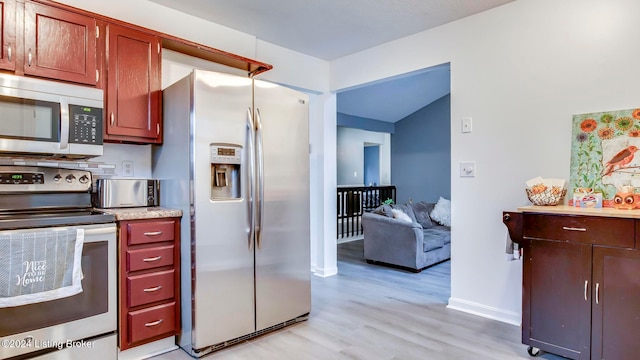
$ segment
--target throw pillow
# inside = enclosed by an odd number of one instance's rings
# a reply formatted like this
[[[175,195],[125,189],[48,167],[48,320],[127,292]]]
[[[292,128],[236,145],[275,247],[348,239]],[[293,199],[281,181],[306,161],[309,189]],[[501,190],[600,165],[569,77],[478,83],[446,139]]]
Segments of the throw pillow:
[[[410,202],[409,205],[412,209],[416,219],[416,222],[420,224],[425,230],[434,226],[432,222],[429,214],[432,209],[432,205],[430,205],[423,201],[416,203]]]
[[[415,216],[415,215],[412,210],[408,205],[397,204],[393,204],[391,205],[392,209],[398,209],[402,211],[409,216],[412,222],[417,222]]]
[[[393,217],[392,210],[391,206],[387,205],[388,204],[383,204],[372,211],[372,213],[389,217]]]
[[[450,206],[451,206],[450,200],[440,197],[433,210],[430,215],[432,220],[433,220],[444,226],[451,226],[451,210]]]
[[[403,221],[408,222],[412,222],[411,218],[407,214],[402,211],[398,209],[392,209],[393,218]]]

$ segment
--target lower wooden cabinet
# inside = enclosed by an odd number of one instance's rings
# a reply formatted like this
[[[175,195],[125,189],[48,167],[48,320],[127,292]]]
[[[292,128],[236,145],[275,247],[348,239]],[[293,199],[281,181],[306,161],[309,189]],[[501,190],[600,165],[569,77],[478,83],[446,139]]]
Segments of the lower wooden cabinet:
[[[640,219],[619,217],[558,214],[550,214],[524,211],[520,212],[504,212],[503,218],[513,241],[519,243],[523,251],[522,343],[530,346],[529,353],[534,355],[538,349],[573,359],[600,359],[619,360],[636,359],[640,353],[640,272],[640,230]]]
[[[123,350],[174,335],[179,332],[180,320],[180,261],[179,246],[180,222],[178,218],[163,218],[161,219],[131,220],[119,221],[119,241],[120,245],[119,268],[119,348]]]
[[[640,250],[599,247],[594,246],[593,259],[593,282],[595,287],[592,314],[592,359],[635,359],[640,357]]]

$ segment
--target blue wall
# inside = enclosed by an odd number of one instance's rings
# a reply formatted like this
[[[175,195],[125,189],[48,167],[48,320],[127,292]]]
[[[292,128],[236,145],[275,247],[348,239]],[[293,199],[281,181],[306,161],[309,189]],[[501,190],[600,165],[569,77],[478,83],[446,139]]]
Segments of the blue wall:
[[[364,146],[364,185],[367,186],[371,184],[380,185],[380,145],[374,146]]]
[[[391,135],[391,181],[397,188],[397,203],[404,203],[411,199],[418,201],[436,202],[440,196],[451,199],[451,126],[450,95],[446,95],[403,119],[395,123],[395,133]]]

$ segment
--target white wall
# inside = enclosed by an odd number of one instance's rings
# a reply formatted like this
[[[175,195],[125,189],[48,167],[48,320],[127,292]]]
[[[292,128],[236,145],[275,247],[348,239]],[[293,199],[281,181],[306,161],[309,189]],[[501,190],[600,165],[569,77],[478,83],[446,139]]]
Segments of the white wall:
[[[640,47],[635,46],[640,35],[637,19],[640,3],[636,0],[518,0],[507,5],[332,62],[331,87],[336,90],[447,62],[451,62],[452,170],[452,283],[450,306],[518,324],[521,311],[521,262],[505,262],[504,250],[506,229],[501,222],[501,212],[528,204],[524,192],[524,181],[535,176],[569,179],[569,173],[572,114],[620,109],[637,108],[640,104],[640,94],[636,82],[640,75]],[[459,178],[458,163],[466,160],[477,161],[476,178]],[[473,133],[460,134],[460,119],[467,116],[473,117]]]
[[[343,127],[337,127],[337,146],[337,186],[364,186],[364,143],[371,143],[380,144],[380,185],[390,185],[391,164],[390,163],[391,153],[390,134]]]

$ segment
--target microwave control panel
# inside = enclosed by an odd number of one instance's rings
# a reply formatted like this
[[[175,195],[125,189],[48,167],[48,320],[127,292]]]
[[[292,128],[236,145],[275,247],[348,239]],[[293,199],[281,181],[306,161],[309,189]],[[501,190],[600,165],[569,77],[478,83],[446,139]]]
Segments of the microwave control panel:
[[[73,105],[69,105],[69,143],[87,144],[94,145],[99,145],[103,144],[103,123],[102,108]]]

